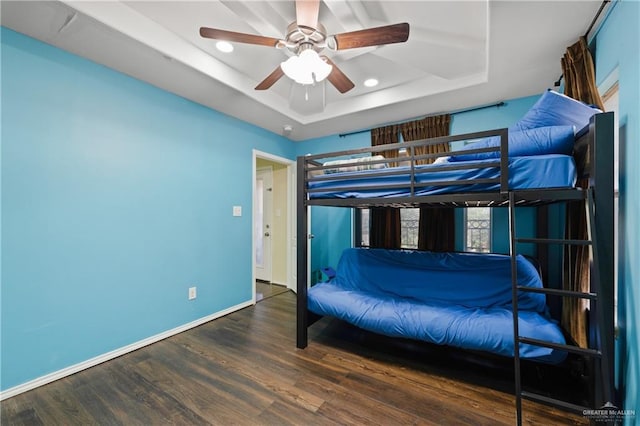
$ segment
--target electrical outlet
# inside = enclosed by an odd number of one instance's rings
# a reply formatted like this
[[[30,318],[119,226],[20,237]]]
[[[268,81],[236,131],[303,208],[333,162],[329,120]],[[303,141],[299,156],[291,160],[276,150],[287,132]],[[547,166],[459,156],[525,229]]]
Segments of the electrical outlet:
[[[188,300],[191,300],[196,299],[197,295],[196,291],[196,287],[190,287],[188,291]]]

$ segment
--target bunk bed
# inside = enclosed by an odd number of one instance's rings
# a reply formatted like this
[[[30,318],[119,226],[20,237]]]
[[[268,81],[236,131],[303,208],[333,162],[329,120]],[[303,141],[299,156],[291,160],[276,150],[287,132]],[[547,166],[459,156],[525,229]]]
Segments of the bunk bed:
[[[510,269],[511,301],[500,305],[512,314],[507,320],[512,331],[510,350],[515,363],[517,423],[521,423],[521,399],[526,398],[577,412],[614,402],[613,373],[613,249],[613,113],[589,112],[584,105],[580,105],[577,120],[575,111],[566,112],[567,97],[548,91],[521,120],[510,128],[298,157],[298,175],[297,339],[297,348],[305,348],[308,343],[308,328],[324,314],[350,320],[343,307],[357,303],[363,299],[344,304],[345,293],[335,295],[337,304],[331,308],[331,292],[317,292],[323,296],[309,298],[307,239],[312,237],[308,232],[308,209],[312,206],[330,206],[352,208],[390,207],[501,207],[509,209]],[[593,407],[585,407],[524,391],[520,379],[520,365],[529,345],[548,349],[546,361],[561,362],[564,353],[577,354],[593,360]],[[523,286],[518,277],[523,267],[517,252],[518,242],[541,245],[586,245],[591,248],[592,260],[589,292],[578,292],[540,286]],[[591,303],[589,325],[589,348],[577,347],[570,342],[521,334],[523,316],[530,313],[522,301],[523,292],[551,297],[588,299]],[[590,237],[584,241],[546,238],[546,235],[521,238],[515,232],[515,208],[523,206],[547,206],[551,203],[584,203],[588,219]],[[419,154],[419,147],[443,143],[467,143],[464,150],[441,154]],[[538,129],[574,125],[569,138],[565,129],[553,129],[554,135],[539,135]],[[405,149],[406,156],[386,159],[380,155],[383,151]],[[404,334],[388,332],[393,326],[373,330],[394,336]],[[374,303],[364,310],[373,316],[379,303]],[[576,181],[588,181],[587,187],[576,186]],[[367,329],[366,322],[350,321]],[[422,339],[414,334],[405,333],[404,337]],[[588,124],[576,131],[576,123]],[[423,164],[425,160],[436,160],[433,164]],[[466,343],[453,342],[464,349]]]

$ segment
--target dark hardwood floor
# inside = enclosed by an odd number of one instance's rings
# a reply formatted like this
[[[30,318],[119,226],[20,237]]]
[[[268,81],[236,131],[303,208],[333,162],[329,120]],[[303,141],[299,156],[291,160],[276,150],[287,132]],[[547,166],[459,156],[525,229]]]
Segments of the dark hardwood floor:
[[[1,425],[146,425],[167,424],[190,425],[321,425],[344,424],[402,425],[407,424],[442,425],[512,425],[516,421],[510,377],[482,364],[456,360],[453,352],[431,351],[405,344],[395,344],[326,317],[310,328],[310,345],[304,350],[295,349],[295,295],[290,291],[264,300],[260,303],[74,375],[1,402]],[[525,401],[524,424],[554,425],[565,424],[587,424],[584,418]]]
[[[258,280],[256,280],[256,300],[257,302],[274,296],[288,291],[287,287],[283,285],[275,284]]]

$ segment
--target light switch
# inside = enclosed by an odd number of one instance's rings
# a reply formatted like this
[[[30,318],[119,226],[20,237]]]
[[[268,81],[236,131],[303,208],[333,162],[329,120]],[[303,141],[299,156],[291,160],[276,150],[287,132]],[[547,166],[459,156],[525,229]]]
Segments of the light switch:
[[[240,217],[238,216],[242,216],[242,207],[240,206],[233,206],[233,216]]]

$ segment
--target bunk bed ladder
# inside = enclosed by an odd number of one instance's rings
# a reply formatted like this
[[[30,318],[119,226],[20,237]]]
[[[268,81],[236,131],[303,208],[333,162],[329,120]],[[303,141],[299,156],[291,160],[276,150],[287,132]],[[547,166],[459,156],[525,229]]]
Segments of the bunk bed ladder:
[[[603,286],[598,265],[598,245],[596,240],[595,205],[592,187],[585,190],[586,200],[585,204],[587,223],[587,240],[535,238],[517,238],[515,234],[515,218],[516,196],[512,191],[509,195],[509,231],[512,277],[512,292],[514,347],[518,349],[520,344],[526,344],[551,348],[585,356],[593,359],[595,366],[595,403],[599,408],[614,401],[612,370],[613,355],[609,345],[607,332],[608,324],[603,308],[597,304],[602,304]],[[584,299],[591,300],[591,309],[595,309],[597,331],[595,341],[590,345],[596,348],[583,348],[576,346],[558,344],[520,336],[518,321],[518,292],[533,292],[556,296]],[[516,260],[517,252],[516,245],[519,242],[541,244],[583,245],[590,246],[592,262],[591,273],[592,277],[591,282],[593,287],[590,292],[582,292],[545,288],[531,288],[518,285]],[[514,350],[515,381],[515,396],[517,425],[522,425],[522,398],[557,407],[580,414],[595,407],[581,406],[565,401],[522,390],[520,355],[519,350]]]

